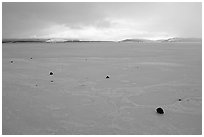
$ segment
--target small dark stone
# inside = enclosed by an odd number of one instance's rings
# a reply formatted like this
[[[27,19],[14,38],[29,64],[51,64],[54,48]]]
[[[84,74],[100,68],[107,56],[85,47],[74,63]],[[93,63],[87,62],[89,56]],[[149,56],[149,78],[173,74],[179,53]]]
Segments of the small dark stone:
[[[181,99],[178,99],[178,101],[181,101]]]
[[[53,72],[50,72],[50,75],[53,75]]]
[[[37,84],[34,86],[39,86]]]
[[[32,58],[33,57],[29,58],[32,59]]]
[[[51,82],[54,82],[52,79]]]
[[[108,76],[106,76],[106,79],[111,78]]]
[[[156,112],[159,114],[164,114],[164,110],[163,109],[159,107],[159,108],[156,109]]]
[[[13,63],[13,61],[9,61],[12,63]]]

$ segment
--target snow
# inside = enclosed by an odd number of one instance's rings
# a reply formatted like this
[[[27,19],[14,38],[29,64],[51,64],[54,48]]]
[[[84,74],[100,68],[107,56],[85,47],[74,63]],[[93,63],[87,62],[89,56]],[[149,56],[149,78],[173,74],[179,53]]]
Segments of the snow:
[[[5,134],[103,134],[151,134],[202,134],[202,58],[201,43],[130,43],[98,42],[82,43],[32,43],[2,44],[2,51],[2,133]],[[162,107],[165,111],[165,115],[158,115],[155,110],[158,107]],[[51,70],[54,74],[52,76],[48,75]],[[106,79],[107,74],[110,78]],[[183,100],[178,101],[179,97]],[[13,59],[13,63],[9,62]]]

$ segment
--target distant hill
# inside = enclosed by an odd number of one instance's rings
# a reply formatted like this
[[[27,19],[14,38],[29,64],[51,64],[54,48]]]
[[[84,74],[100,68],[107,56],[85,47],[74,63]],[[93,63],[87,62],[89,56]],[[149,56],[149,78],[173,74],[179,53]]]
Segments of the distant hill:
[[[44,42],[48,39],[4,39],[3,38],[2,43],[11,43],[24,42]]]
[[[144,43],[149,43],[156,42],[156,41],[145,39],[126,39],[119,42],[131,42]]]
[[[48,43],[58,43],[71,42],[79,42],[81,40],[75,39],[64,39],[56,38],[52,38],[54,39],[49,39],[45,41]]]
[[[164,42],[202,42],[202,39],[200,38],[168,38],[170,39],[159,40],[157,41]]]
[[[75,39],[61,39],[57,38],[49,39],[31,39],[33,38],[29,39],[25,38],[27,39],[4,39],[3,38],[2,43],[15,43],[30,42],[34,42],[49,43],[53,43],[68,42],[79,42],[79,40]]]
[[[110,41],[92,41],[86,40],[70,39],[57,38],[47,39],[34,39],[30,38],[32,39],[24,38],[26,39],[4,39],[3,38],[2,43],[21,43],[30,42],[47,43],[58,43],[75,42],[112,42]],[[118,42],[128,42],[133,43],[131,42],[140,43],[150,43],[171,42],[202,42],[202,39],[200,38],[178,38],[174,37],[176,38],[172,38],[157,40],[141,39],[125,39],[121,41]]]
[[[200,38],[180,38],[174,37],[176,38],[172,38],[164,39],[156,40],[142,39],[126,39],[118,42],[129,42],[144,43],[151,43],[155,42],[153,43],[158,42],[202,42],[202,39]]]
[[[70,39],[56,38],[52,38],[50,39],[4,39],[3,38],[2,43],[26,43],[31,42],[36,43],[34,42],[43,43],[61,43],[76,42],[115,42],[113,41],[96,41],[86,40]]]

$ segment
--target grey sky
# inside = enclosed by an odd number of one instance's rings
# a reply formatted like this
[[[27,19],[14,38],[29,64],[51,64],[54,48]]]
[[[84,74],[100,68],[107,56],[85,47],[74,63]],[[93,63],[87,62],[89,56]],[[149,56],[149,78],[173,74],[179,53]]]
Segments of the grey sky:
[[[173,37],[202,37],[202,4],[190,2],[186,3],[135,3],[120,3],[122,2],[114,3],[73,3],[67,2],[69,3],[3,3],[3,11],[2,16],[3,24],[3,38],[75,38],[89,40],[119,40],[127,38],[146,38],[155,39]]]

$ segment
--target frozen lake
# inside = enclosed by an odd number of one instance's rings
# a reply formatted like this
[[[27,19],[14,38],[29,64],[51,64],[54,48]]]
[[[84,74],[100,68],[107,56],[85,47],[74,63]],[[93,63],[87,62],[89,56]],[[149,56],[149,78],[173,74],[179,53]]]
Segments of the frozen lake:
[[[138,43],[92,42],[82,43],[24,43],[2,44],[2,130],[3,134],[112,134],[151,134],[202,134],[202,43]],[[165,115],[160,115],[155,112],[156,107],[161,107],[165,110]],[[50,76],[50,72],[55,73]],[[107,74],[110,78],[106,79]]]

